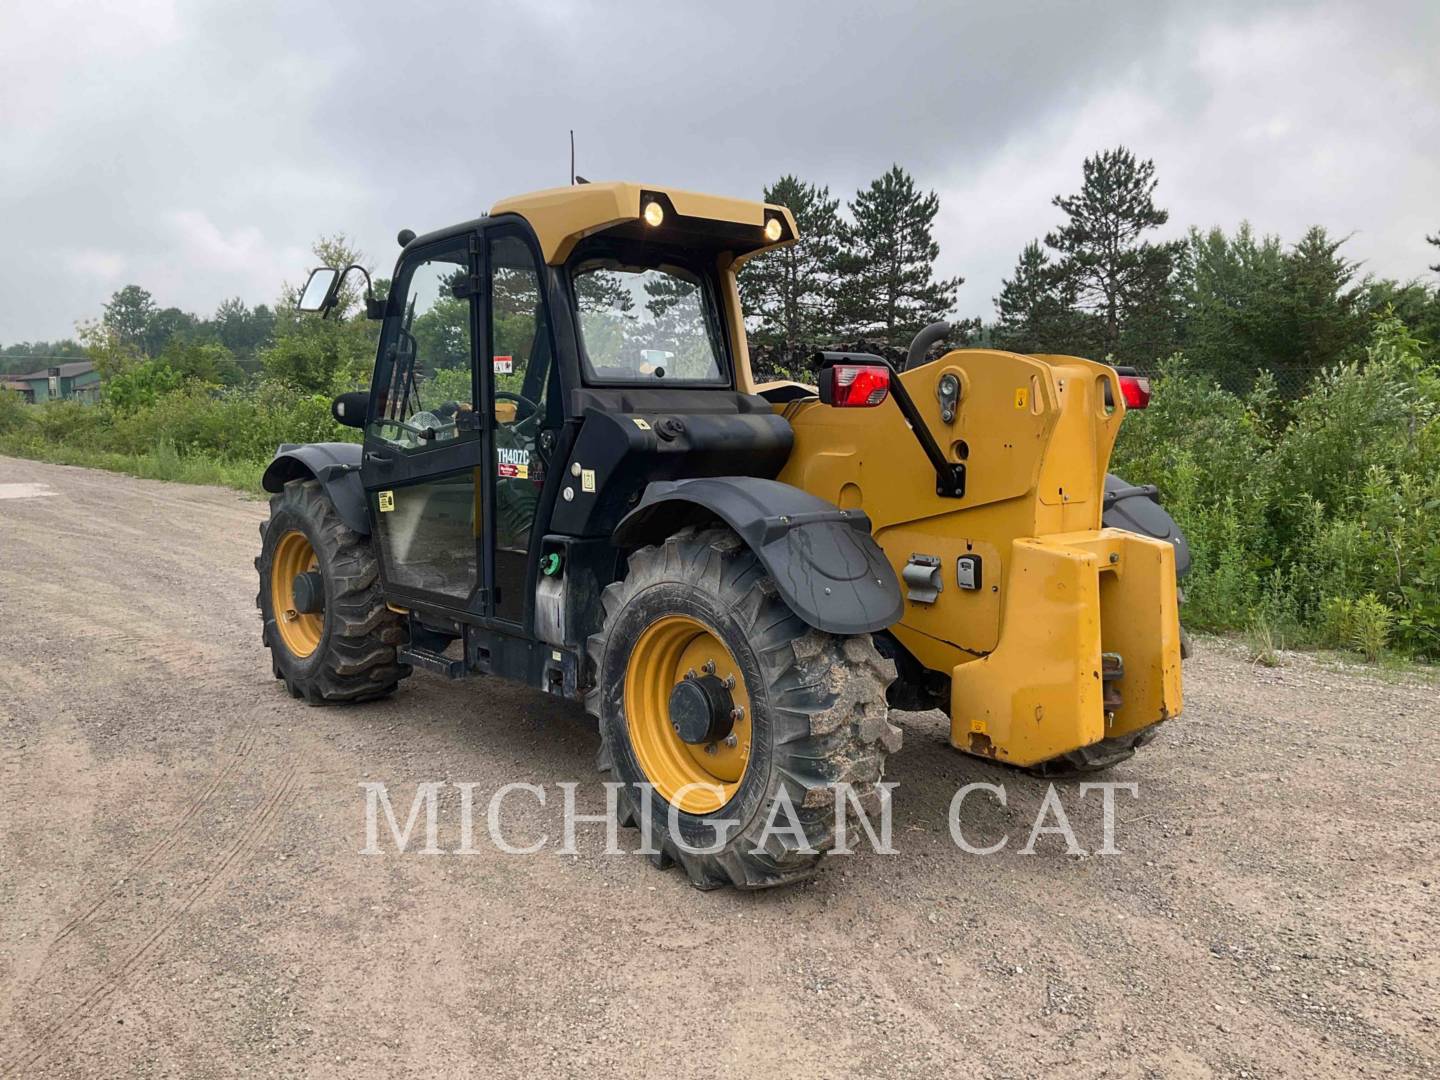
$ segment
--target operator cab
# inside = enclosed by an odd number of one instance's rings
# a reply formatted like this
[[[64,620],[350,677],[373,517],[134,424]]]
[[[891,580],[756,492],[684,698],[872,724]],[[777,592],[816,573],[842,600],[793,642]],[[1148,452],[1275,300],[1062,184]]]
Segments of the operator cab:
[[[779,207],[623,184],[593,184],[502,201],[488,217],[418,237],[405,233],[389,296],[368,306],[384,321],[371,388],[363,403],[351,401],[347,423],[364,418],[364,451],[360,472],[378,546],[386,596],[435,626],[479,625],[527,638],[535,632],[535,598],[542,560],[580,558],[591,540],[600,560],[615,560],[609,534],[653,480],[721,474],[776,476],[793,444],[788,425],[753,391],[735,282],[736,267],[749,255],[795,236],[793,220]],[[343,276],[320,270],[305,291],[306,308],[331,303]],[[614,569],[596,566],[597,580]]]

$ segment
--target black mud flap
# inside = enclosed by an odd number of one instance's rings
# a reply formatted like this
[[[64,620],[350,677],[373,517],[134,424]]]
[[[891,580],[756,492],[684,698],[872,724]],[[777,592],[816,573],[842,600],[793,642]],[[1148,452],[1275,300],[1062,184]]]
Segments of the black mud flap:
[[[1191,558],[1187,542],[1172,517],[1159,505],[1158,490],[1154,485],[1132,486],[1113,474],[1106,474],[1102,526],[1116,528],[1171,542],[1174,546],[1177,578],[1183,578],[1191,568]]]
[[[638,505],[617,525],[613,540],[623,548],[658,542],[687,525],[720,520],[734,530],[761,561],[787,604],[808,624],[828,633],[847,635],[874,632],[895,624],[904,612],[898,579],[872,535],[869,517],[860,510],[845,510],[792,486],[772,480],[749,477],[718,477],[650,483]]]
[[[280,493],[290,480],[314,478],[319,481],[343,523],[360,536],[369,536],[371,529],[360,472],[363,450],[359,443],[282,444],[262,476],[261,485],[266,492]]]

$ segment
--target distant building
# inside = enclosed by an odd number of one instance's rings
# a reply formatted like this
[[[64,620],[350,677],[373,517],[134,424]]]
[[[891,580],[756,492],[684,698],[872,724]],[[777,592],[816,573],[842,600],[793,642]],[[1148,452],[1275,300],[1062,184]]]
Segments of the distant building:
[[[4,380],[4,388],[19,393],[29,403],[39,403],[54,399],[70,399],[88,402],[98,401],[100,394],[100,376],[90,360],[65,363],[24,374],[7,376]]]

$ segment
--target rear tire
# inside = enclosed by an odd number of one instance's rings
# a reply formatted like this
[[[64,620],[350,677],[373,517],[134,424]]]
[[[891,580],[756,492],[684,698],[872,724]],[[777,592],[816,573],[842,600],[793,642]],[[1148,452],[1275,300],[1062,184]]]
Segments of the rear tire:
[[[623,783],[618,795],[621,824],[637,826],[648,808],[652,862],[662,868],[678,863],[696,887],[707,889],[729,884],[745,890],[783,885],[809,876],[835,840],[836,802],[833,784],[848,782],[867,813],[877,807],[885,758],[900,747],[901,730],[889,722],[885,691],[895,676],[894,663],[881,657],[867,635],[843,638],[812,629],[789,608],[755,556],[730,529],[690,529],[630,555],[628,577],[604,590],[604,628],[588,642],[596,682],[586,701],[600,728],[599,768]],[[735,726],[744,765],[709,797],[714,806],[697,806],[675,785],[728,754],[723,743],[698,748],[678,740],[666,745],[671,717],[661,704],[696,659],[718,654],[720,675],[735,674],[732,702],[748,702]],[[787,797],[804,838],[766,826],[789,827],[793,820],[776,802]],[[676,761],[672,774],[650,776],[641,761],[656,762]],[[670,832],[671,788],[678,836]]]
[[[403,617],[386,606],[381,586],[378,561],[371,542],[344,525],[318,481],[296,479],[270,500],[270,520],[261,526],[262,550],[254,563],[259,575],[258,606],[263,623],[263,642],[271,651],[273,671],[293,696],[312,704],[363,701],[388,695],[412,669],[398,660],[397,649],[407,640]],[[292,571],[304,562],[323,578],[324,611],[304,615],[296,610]]]

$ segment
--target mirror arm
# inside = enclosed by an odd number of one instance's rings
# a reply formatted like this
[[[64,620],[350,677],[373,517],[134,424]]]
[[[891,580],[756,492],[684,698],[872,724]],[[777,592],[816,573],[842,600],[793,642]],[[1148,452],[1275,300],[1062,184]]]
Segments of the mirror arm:
[[[380,320],[384,318],[387,300],[375,297],[371,276],[365,267],[352,263],[340,270],[326,303],[321,312],[321,318],[327,318],[335,306],[346,276],[352,271],[359,271],[365,279],[366,285],[364,301],[366,318],[370,320]]]
[[[365,302],[365,310],[366,318],[370,320],[379,320],[384,318],[386,305],[386,300],[375,297],[371,276],[366,268],[358,264],[352,264],[345,267],[341,272],[342,278],[352,270],[360,271],[366,281]]]

